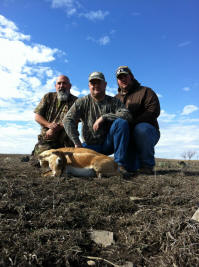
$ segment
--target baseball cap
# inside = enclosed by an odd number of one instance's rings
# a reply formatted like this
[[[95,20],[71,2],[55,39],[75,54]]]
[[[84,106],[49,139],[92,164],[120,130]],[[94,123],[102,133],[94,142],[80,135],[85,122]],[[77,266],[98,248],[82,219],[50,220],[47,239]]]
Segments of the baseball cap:
[[[103,73],[99,72],[92,72],[89,76],[89,81],[94,80],[92,79],[97,79],[105,81],[105,77],[104,77]]]
[[[116,77],[117,77],[121,74],[127,74],[125,75],[131,74],[132,76],[132,73],[128,66],[121,66],[117,68],[116,73]]]

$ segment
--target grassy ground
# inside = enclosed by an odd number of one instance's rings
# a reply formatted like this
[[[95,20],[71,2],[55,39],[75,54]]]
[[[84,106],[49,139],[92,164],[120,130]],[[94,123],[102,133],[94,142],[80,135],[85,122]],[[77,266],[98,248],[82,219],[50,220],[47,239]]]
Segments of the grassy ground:
[[[190,220],[199,205],[199,161],[185,161],[186,165],[179,164],[177,160],[156,159],[156,175],[148,176],[140,175],[127,180],[116,177],[97,179],[99,178],[41,178],[41,169],[34,167],[28,162],[21,161],[23,155],[0,155],[0,266],[89,266],[89,257],[94,257],[93,266],[128,266],[148,266],[171,266],[175,267],[190,266],[199,266],[199,223]],[[114,243],[106,248],[92,241],[89,234],[90,230],[105,230],[113,232]]]

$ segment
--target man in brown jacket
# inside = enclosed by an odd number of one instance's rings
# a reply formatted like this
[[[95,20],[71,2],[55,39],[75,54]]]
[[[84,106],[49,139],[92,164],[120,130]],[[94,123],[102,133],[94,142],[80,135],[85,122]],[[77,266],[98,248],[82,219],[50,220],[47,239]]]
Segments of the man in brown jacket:
[[[124,103],[131,113],[133,119],[130,124],[131,134],[131,140],[128,152],[129,171],[135,171],[139,169],[139,172],[147,174],[153,174],[153,168],[155,165],[155,160],[154,155],[155,153],[154,148],[159,140],[160,136],[159,127],[157,119],[160,114],[160,104],[157,96],[155,92],[151,89],[147,87],[141,86],[139,82],[135,79],[129,67],[125,66],[120,66],[116,71],[117,82],[119,87],[116,97],[120,99],[122,103]]]

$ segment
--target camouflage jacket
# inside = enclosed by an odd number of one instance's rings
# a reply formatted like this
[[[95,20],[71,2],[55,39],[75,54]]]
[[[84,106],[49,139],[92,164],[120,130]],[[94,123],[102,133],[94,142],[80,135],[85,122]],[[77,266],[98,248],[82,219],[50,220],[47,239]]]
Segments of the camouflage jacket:
[[[52,122],[61,123],[64,117],[70,108],[77,98],[77,97],[71,94],[70,93],[69,98],[67,102],[65,101],[59,101],[57,97],[57,93],[55,92],[50,92],[44,95],[44,96],[36,108],[35,107],[34,113],[36,113],[40,115],[45,118],[48,122]],[[47,130],[49,129],[45,127],[41,127],[41,133],[40,138],[44,139]],[[64,128],[58,134],[63,136],[64,133],[66,135]]]
[[[83,141],[90,145],[95,144],[102,144],[104,141],[109,129],[111,124],[115,119],[120,118],[131,121],[131,115],[122,102],[116,98],[106,95],[104,99],[98,102],[93,99],[90,94],[86,96],[78,99],[73,105],[69,111],[66,115],[63,121],[65,130],[72,141],[76,144],[80,144],[79,136],[79,132],[75,126],[77,121],[82,121],[82,133]],[[93,125],[100,116],[102,116],[104,120],[102,124],[99,129],[95,132],[93,129]]]

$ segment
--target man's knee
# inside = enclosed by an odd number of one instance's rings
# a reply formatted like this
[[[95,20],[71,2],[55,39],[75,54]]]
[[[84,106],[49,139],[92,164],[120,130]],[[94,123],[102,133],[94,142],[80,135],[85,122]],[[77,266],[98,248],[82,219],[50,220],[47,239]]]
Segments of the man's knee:
[[[144,135],[148,136],[150,134],[151,128],[152,126],[148,123],[140,123],[136,125],[134,129],[134,135],[135,137],[139,135],[140,136],[146,136]]]
[[[119,118],[114,121],[114,125],[121,129],[121,128],[124,129],[128,130],[129,129],[129,125],[127,121],[128,120],[126,120]]]
[[[133,138],[137,145],[139,143],[144,145],[148,144],[150,147],[150,145],[155,146],[157,143],[160,137],[160,135],[158,131],[155,127],[148,123],[140,123],[135,126],[133,134]]]

